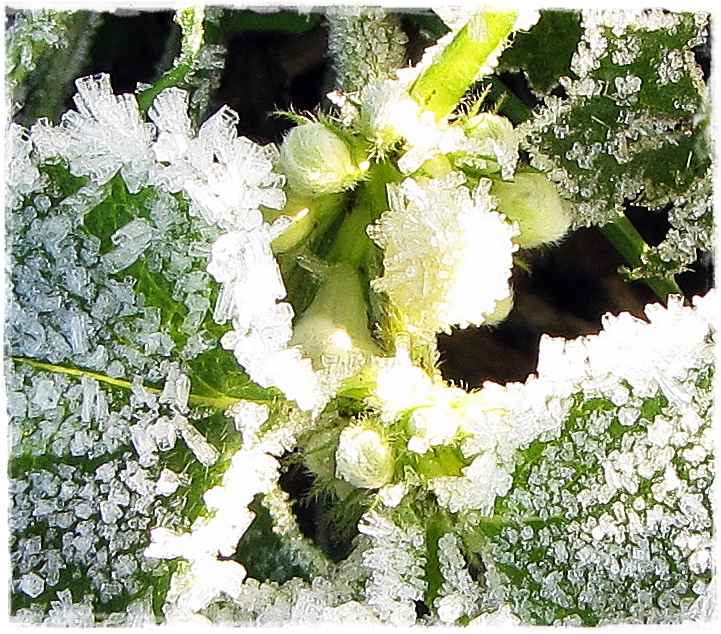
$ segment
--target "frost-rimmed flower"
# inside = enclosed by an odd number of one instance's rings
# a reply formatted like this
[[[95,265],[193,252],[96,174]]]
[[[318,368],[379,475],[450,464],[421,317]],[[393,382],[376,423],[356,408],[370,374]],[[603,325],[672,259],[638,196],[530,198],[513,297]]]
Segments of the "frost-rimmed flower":
[[[512,180],[519,156],[519,136],[512,124],[507,118],[486,112],[478,114],[464,123],[465,137],[459,145],[454,157],[456,161],[488,172],[496,172],[500,170],[503,180]]]
[[[368,228],[369,235],[384,251],[384,275],[370,283],[375,291],[385,293],[400,313],[408,330],[426,336],[441,332],[450,332],[451,326],[480,325],[494,310],[497,302],[508,298],[515,230],[500,214],[494,211],[495,201],[489,193],[490,181],[482,179],[478,187],[473,193],[464,185],[465,179],[460,173],[452,172],[445,176],[422,183],[409,178],[400,184],[388,186],[390,210],[383,213],[378,222]]]
[[[407,350],[399,344],[395,358],[378,360],[375,392],[369,399],[369,403],[379,408],[381,420],[386,423],[391,423],[405,413],[409,413],[409,430],[412,434],[408,443],[408,450],[420,454],[426,453],[430,447],[451,442],[458,433],[463,420],[462,415],[457,408],[467,395],[465,391],[459,388],[451,387],[439,380],[435,380],[419,367],[413,365]]]
[[[78,111],[68,111],[62,117],[60,126],[54,127],[44,118],[33,126],[32,135],[39,158],[44,159],[61,156],[68,161],[70,171],[75,175],[88,177],[98,184],[106,184],[120,170],[129,191],[135,193],[148,183],[154,164],[151,146],[154,134],[154,125],[142,121],[135,96],[131,94],[114,95],[108,74],[100,74],[76,79],[77,94],[73,98]]]
[[[264,206],[273,209],[282,209],[287,199],[282,189],[285,177],[273,171],[279,155],[277,147],[272,144],[261,146],[246,138],[237,136],[238,114],[224,106],[203,124],[194,139],[187,111],[188,97],[186,91],[170,88],[159,94],[149,112],[149,117],[155,122],[158,129],[158,138],[153,147],[157,161],[169,164],[158,172],[157,179],[172,191],[185,190],[206,222],[228,230],[251,228],[260,216],[259,207]]]
[[[457,127],[451,126],[444,120],[437,122],[433,112],[422,110],[418,103],[411,97],[408,91],[413,79],[418,75],[415,69],[402,69],[404,73],[398,72],[404,79],[388,79],[381,82],[374,82],[365,87],[360,96],[360,116],[365,135],[373,144],[376,152],[381,154],[402,141],[404,151],[398,162],[398,167],[403,173],[410,174],[419,169],[423,163],[438,154],[444,154],[458,150],[464,139],[464,132]]]

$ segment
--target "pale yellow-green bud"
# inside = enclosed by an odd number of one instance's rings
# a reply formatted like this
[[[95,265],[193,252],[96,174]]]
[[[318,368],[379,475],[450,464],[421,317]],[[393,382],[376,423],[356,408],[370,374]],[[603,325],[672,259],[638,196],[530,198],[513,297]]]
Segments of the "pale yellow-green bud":
[[[348,189],[362,177],[363,170],[354,163],[351,150],[343,140],[321,123],[312,122],[294,127],[283,140],[280,150],[279,168],[286,177],[291,189],[302,196],[316,196],[338,192]]]
[[[452,154],[455,161],[460,167],[466,165],[488,174],[500,172],[504,180],[510,180],[513,176],[519,157],[518,147],[519,143],[519,137],[511,122],[506,118],[492,113],[484,112],[462,121],[462,125],[465,132],[465,140],[461,143],[459,149]]]
[[[567,232],[572,221],[565,204],[554,184],[542,173],[523,172],[515,174],[515,179],[509,182],[501,181],[494,182],[491,192],[498,200],[498,211],[504,213],[508,218],[517,222],[521,233],[513,240],[522,247],[530,248],[560,240]]]
[[[351,425],[341,432],[336,453],[336,476],[343,479],[355,487],[373,489],[379,488],[390,482],[393,474],[393,453],[391,447],[376,430],[360,425]]]

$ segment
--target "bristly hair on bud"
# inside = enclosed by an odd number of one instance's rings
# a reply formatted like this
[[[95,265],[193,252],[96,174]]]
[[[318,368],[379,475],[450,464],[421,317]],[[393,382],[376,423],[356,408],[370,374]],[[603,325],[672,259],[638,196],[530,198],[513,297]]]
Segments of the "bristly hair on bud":
[[[351,188],[361,177],[368,166],[363,161],[359,167],[354,160],[352,149],[346,141],[323,123],[306,121],[291,129],[286,135],[280,148],[279,171],[284,174],[291,189],[300,195],[312,197],[339,192]]]

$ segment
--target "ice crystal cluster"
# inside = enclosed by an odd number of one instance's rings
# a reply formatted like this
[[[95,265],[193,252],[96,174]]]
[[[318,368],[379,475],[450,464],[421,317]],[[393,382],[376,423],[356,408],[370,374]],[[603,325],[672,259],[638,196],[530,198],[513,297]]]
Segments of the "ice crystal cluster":
[[[573,340],[542,337],[537,371],[524,381],[465,390],[442,380],[435,337],[441,332],[502,321],[513,304],[512,269],[528,250],[562,240],[570,225],[616,222],[622,200],[643,194],[653,207],[669,203],[670,232],[657,249],[643,251],[642,265],[661,278],[688,265],[709,242],[711,193],[706,173],[704,87],[690,48],[701,42],[706,16],[655,11],[584,12],[581,37],[564,79],[565,101],[551,96],[522,127],[483,91],[468,89],[498,66],[515,30],[532,29],[539,16],[500,11],[437,11],[452,29],[415,67],[403,67],[405,39],[398,20],[381,9],[337,8],[327,14],[336,84],[331,112],[301,118],[280,144],[261,145],[237,134],[238,115],[226,105],[207,116],[204,105],[219,71],[221,50],[204,37],[224,25],[224,10],[180,9],[180,54],[156,84],[117,96],[106,73],[77,79],[73,110],[6,125],[6,293],[4,367],[9,435],[9,510],[12,619],[17,623],[53,626],[252,625],[428,625],[670,623],[710,620],[714,609],[712,540],[714,292],[647,305],[645,321],[625,313],[603,316],[600,333]],[[35,40],[53,46],[78,25],[65,15],[26,13],[10,28],[8,85],[21,100]],[[300,493],[287,484],[295,472],[307,478]],[[524,164],[519,142],[529,152],[534,167]]]
[[[403,316],[408,328],[428,337],[440,331],[449,331],[452,325],[466,326],[483,322],[484,316],[493,313],[496,303],[510,295],[509,283],[512,261],[514,229],[494,209],[494,201],[490,194],[491,181],[483,180],[472,194],[464,185],[466,181],[459,172],[421,184],[410,178],[389,190],[389,210],[369,231],[371,236],[384,250],[384,275],[373,282],[374,289],[386,293]],[[482,269],[488,273],[479,283],[476,273]],[[416,300],[420,295],[429,298],[422,306]],[[474,293],[468,293],[468,288],[474,288]]]
[[[340,5],[328,9],[326,15],[329,27],[329,52],[333,59],[337,87],[346,92],[360,91],[371,79],[382,80],[394,74],[396,69],[404,65],[406,61],[406,49],[407,37],[400,27],[398,17],[388,13],[379,7],[345,6]]]

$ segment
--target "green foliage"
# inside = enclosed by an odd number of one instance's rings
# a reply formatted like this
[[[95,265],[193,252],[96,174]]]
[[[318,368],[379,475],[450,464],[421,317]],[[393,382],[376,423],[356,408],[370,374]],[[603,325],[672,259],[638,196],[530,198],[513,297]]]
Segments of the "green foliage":
[[[704,117],[707,99],[701,76],[690,49],[700,41],[699,32],[703,27],[696,14],[671,14],[677,23],[673,29],[632,26],[622,28],[603,25],[586,30],[586,38],[591,43],[581,42],[574,67],[580,79],[563,82],[569,98],[560,101],[551,96],[532,124],[526,128],[528,148],[538,166],[554,170],[551,175],[560,180],[569,197],[576,202],[577,224],[603,223],[611,220],[625,199],[632,199],[643,189],[643,204],[657,208],[668,202],[671,195],[688,190],[697,177],[707,169],[710,159],[705,141],[707,123]],[[603,52],[591,52],[594,46]]]
[[[10,604],[13,611],[53,602],[58,591],[69,589],[75,603],[91,598],[98,619],[120,612],[153,591],[157,608],[167,587],[173,564],[144,558],[151,527],[161,525],[187,530],[195,518],[206,513],[202,494],[221,481],[231,455],[240,447],[240,435],[223,411],[243,397],[271,402],[278,394],[253,385],[231,354],[216,343],[224,330],[211,319],[218,287],[204,271],[209,242],[215,234],[187,213],[187,203],[148,188],[130,195],[120,175],[100,190],[89,188],[60,164],[44,166],[46,192],[29,197],[23,207],[8,217],[13,293],[8,313],[7,352],[19,361],[6,367],[12,444],[9,463],[12,497],[11,542],[15,583],[32,590],[22,593],[15,584]],[[140,218],[155,237],[134,260],[113,266],[107,260],[123,243],[116,236]],[[163,421],[172,427],[180,419],[197,431],[217,454],[217,460],[199,460],[195,441],[186,442],[182,426],[172,433],[172,446],[154,446],[149,429]],[[177,371],[192,378],[188,409],[161,396]],[[169,469],[177,481],[172,493],[159,493],[159,483]],[[47,582],[38,595],[31,581],[38,575]],[[190,308],[199,304],[207,308],[189,322]],[[77,202],[85,197],[90,206],[79,214]],[[117,485],[107,478],[117,473]]]
[[[56,121],[72,91],[72,81],[84,71],[85,56],[92,37],[101,21],[100,14],[88,11],[57,11],[42,9],[33,11],[21,11],[16,13],[11,26],[6,31],[6,94],[14,101],[11,114],[27,126],[43,116]],[[53,77],[54,81],[47,81],[47,77]]]
[[[557,85],[561,76],[573,76],[570,69],[571,57],[575,51],[582,33],[579,13],[575,11],[543,10],[539,21],[527,32],[520,32],[515,35],[512,46],[505,50],[501,58],[499,71],[523,70],[533,88],[540,93],[547,93]]]
[[[672,204],[670,217],[672,228],[664,242],[654,249],[638,248],[629,260],[633,278],[669,278],[696,260],[698,249],[708,248],[713,239],[709,176],[711,160],[708,95],[693,50],[705,37],[706,18],[704,14],[650,12],[626,24],[623,18],[590,16],[570,69],[577,79],[561,78],[567,97],[548,96],[532,121],[524,124],[525,144],[534,166],[545,171],[560,184],[571,203],[576,226],[604,225],[615,221],[628,201],[654,210]]]
[[[248,529],[241,539],[233,558],[242,563],[246,569],[249,576],[260,581],[270,581],[278,583],[284,583],[294,577],[299,577],[308,580],[307,572],[296,563],[284,547],[283,541],[273,530],[274,524],[271,515],[257,497],[249,507],[256,516]]]
[[[218,18],[206,22],[206,37],[209,42],[216,43],[224,42],[236,33],[257,32],[279,32],[299,34],[309,31],[321,21],[322,13],[302,13],[298,11],[277,11],[266,13],[247,10],[224,10]]]
[[[701,447],[710,422],[709,412],[699,409],[704,421],[698,430],[684,423],[684,413],[673,407],[660,395],[631,403],[621,410],[608,399],[577,397],[559,437],[546,442],[535,441],[524,453],[525,459],[515,471],[512,491],[495,505],[497,521],[480,525],[487,537],[486,562],[497,578],[502,594],[524,623],[543,625],[559,624],[592,626],[612,622],[650,623],[675,622],[683,618],[710,580],[710,515],[711,455]],[[656,435],[667,424],[671,430],[672,444],[663,446]]]

